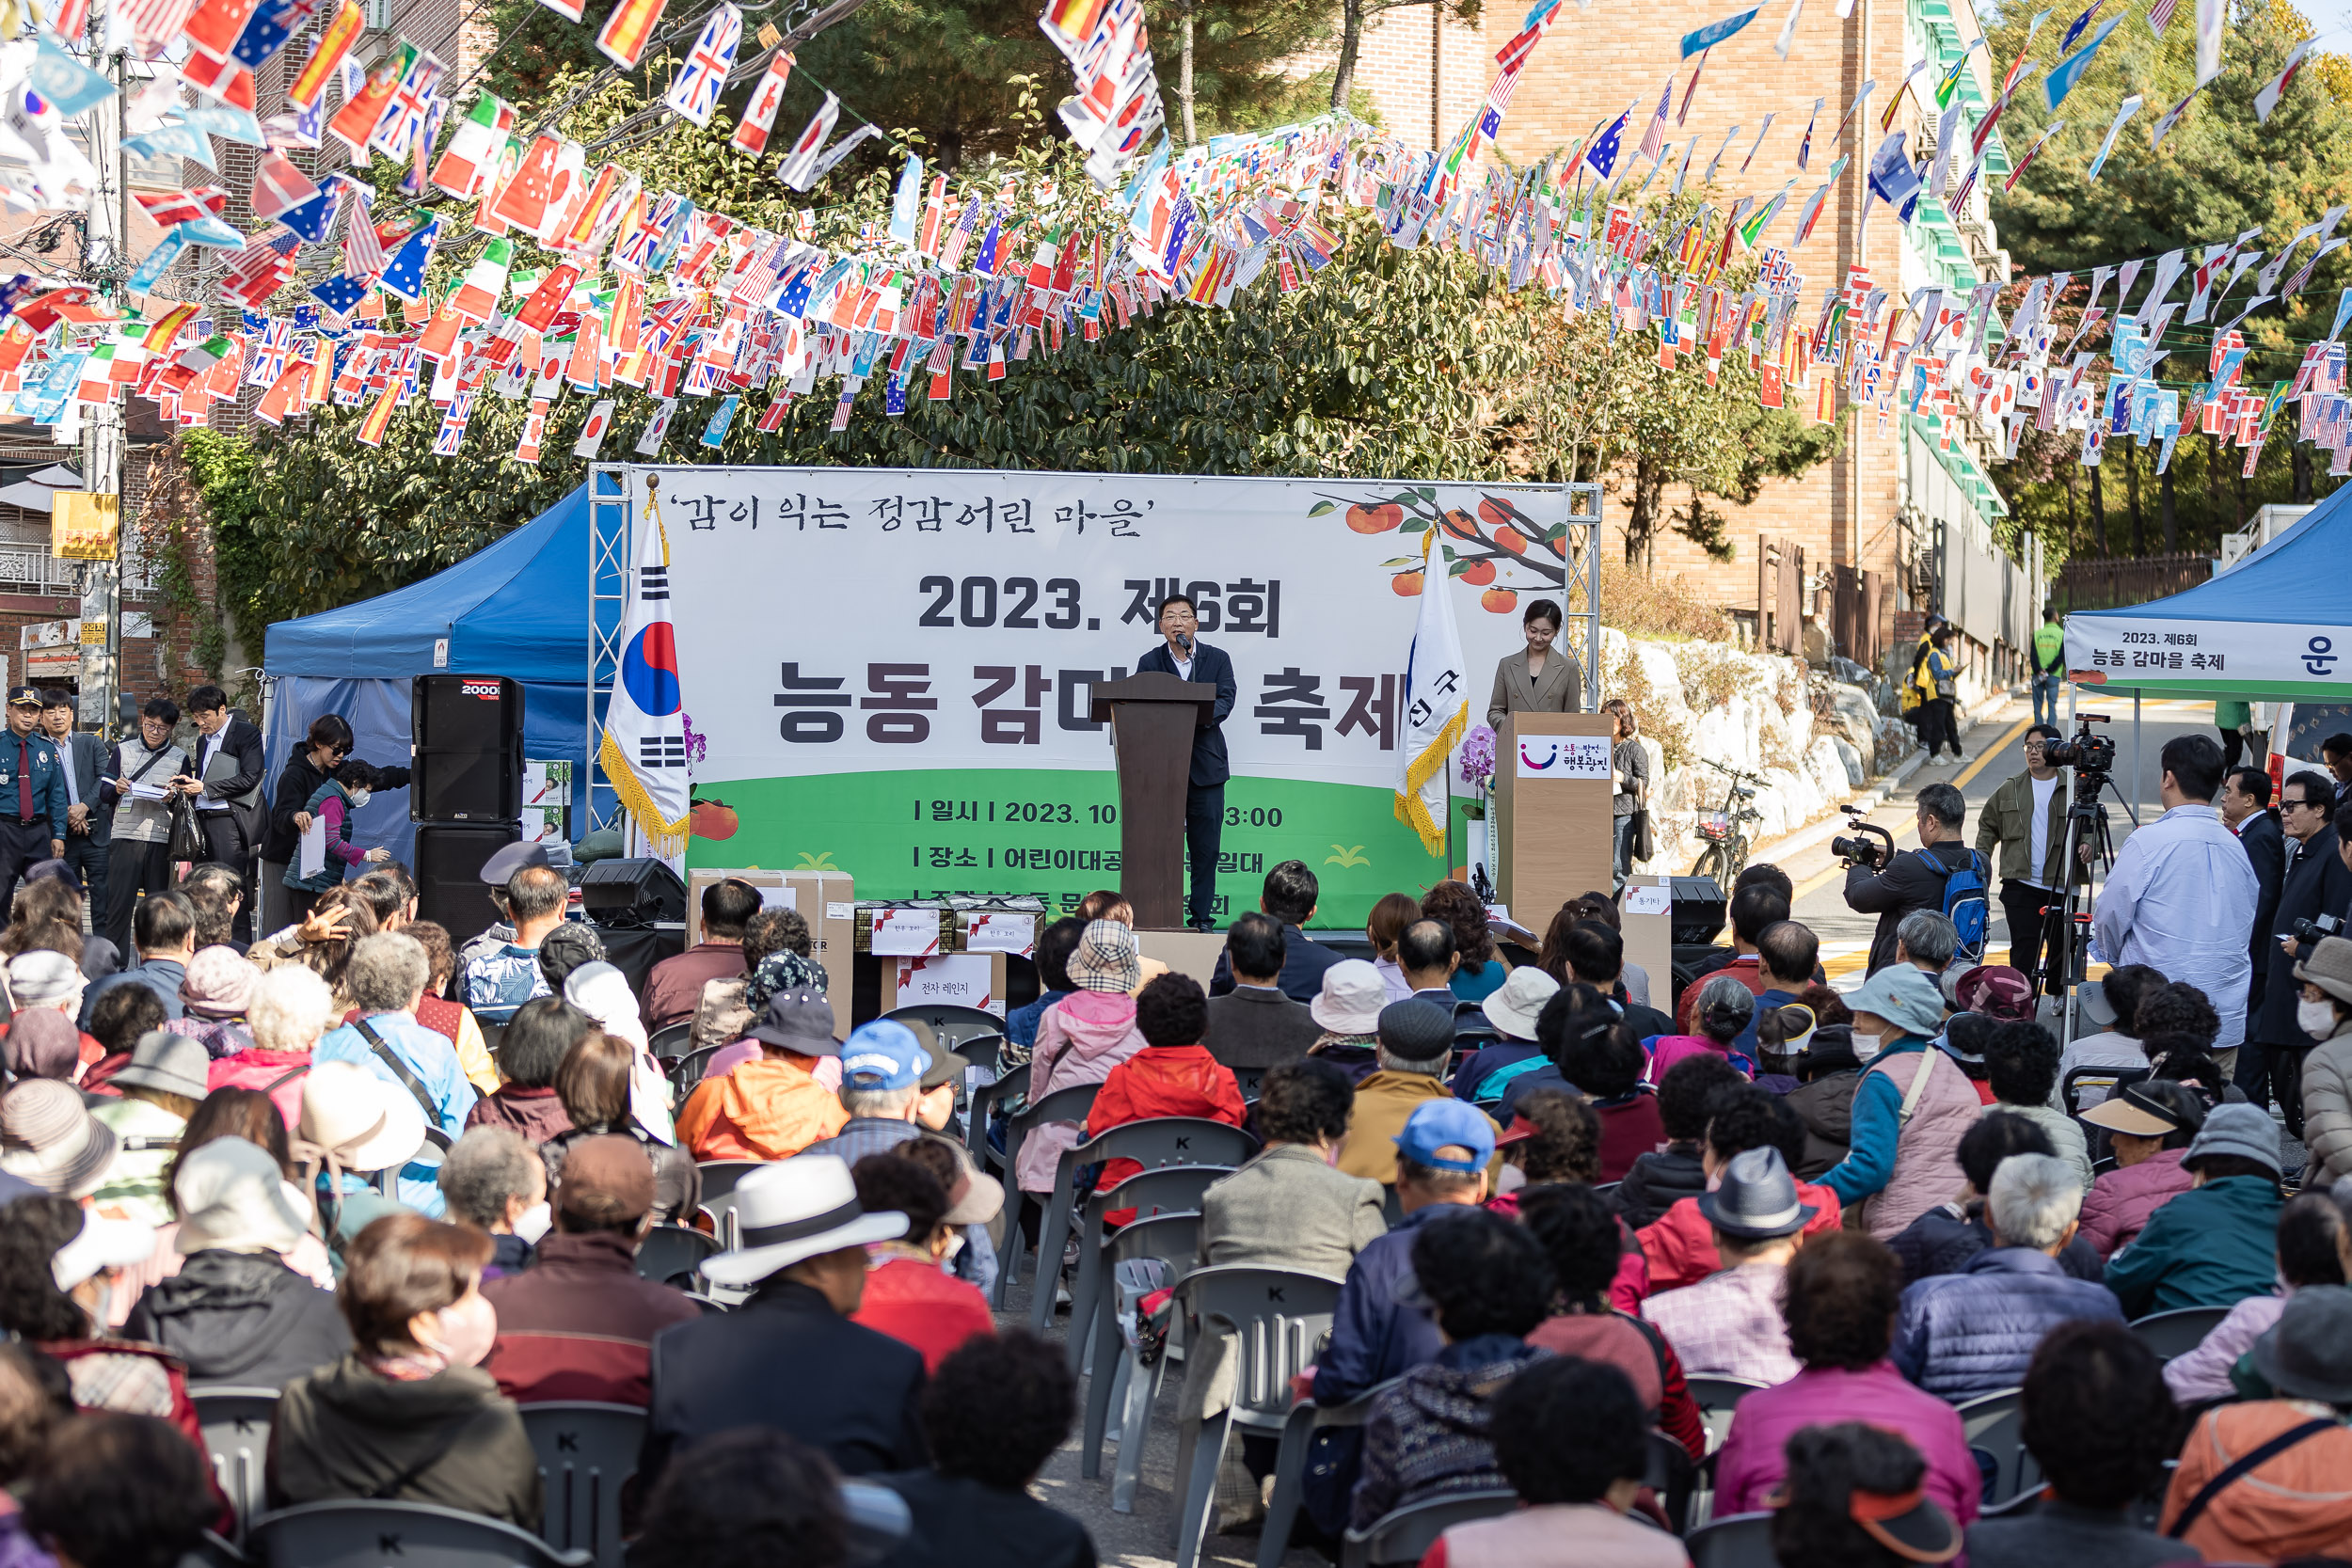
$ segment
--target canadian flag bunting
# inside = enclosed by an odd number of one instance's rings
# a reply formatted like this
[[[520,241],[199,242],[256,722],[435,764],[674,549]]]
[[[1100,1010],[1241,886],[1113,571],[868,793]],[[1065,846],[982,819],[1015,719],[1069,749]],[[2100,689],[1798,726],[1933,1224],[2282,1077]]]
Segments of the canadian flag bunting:
[[[249,203],[256,216],[271,220],[320,198],[319,187],[279,151],[266,151],[258,162]]]
[[[795,61],[794,55],[779,51],[771,55],[744,109],[742,118],[729,143],[735,150],[755,156],[763,152]]]

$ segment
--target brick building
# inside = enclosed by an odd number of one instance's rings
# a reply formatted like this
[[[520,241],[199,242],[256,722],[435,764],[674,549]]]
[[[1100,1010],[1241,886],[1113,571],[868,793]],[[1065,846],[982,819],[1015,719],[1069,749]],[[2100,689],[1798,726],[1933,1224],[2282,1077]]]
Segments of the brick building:
[[[1908,228],[1880,202],[1864,224],[1867,165],[1890,98],[1903,92],[1894,122],[1914,150],[1934,143],[1933,83],[1965,55],[1959,94],[1970,107],[1949,150],[1954,186],[1966,171],[1966,125],[1991,103],[2002,68],[1990,63],[1965,0],[1855,0],[1842,20],[1833,0],[1806,0],[1787,60],[1773,47],[1788,6],[1777,0],[1744,31],[1710,53],[1685,120],[1668,123],[1670,166],[1695,136],[1692,181],[1730,136],[1717,180],[1718,203],[1748,194],[1764,202],[1791,180],[1790,213],[1808,197],[1837,152],[1851,158],[1808,244],[1791,256],[1805,283],[1802,319],[1858,263],[1899,301],[1935,284],[1961,300],[1979,282],[2009,278],[1984,195],[2010,172],[2000,137],[1963,211],[1924,196]],[[1797,628],[1774,611],[1785,606],[1830,629],[1842,651],[1867,657],[1890,637],[1898,609],[1944,608],[1983,652],[2012,657],[2032,623],[2037,588],[1994,549],[1989,527],[2004,509],[1987,470],[1988,433],[1958,420],[1947,442],[1935,421],[1864,410],[1836,456],[1795,482],[1771,482],[1755,504],[1731,512],[1735,560],[1719,563],[1679,535],[1659,536],[1657,568],[1686,577],[1737,613],[1760,616],[1767,640],[1792,646]],[[1636,104],[1624,144],[1630,154],[1671,73],[1676,111],[1682,111],[1693,64],[1678,58],[1681,36],[1737,8],[1731,0],[1661,0],[1650,5],[1565,6],[1520,78],[1498,140],[1503,155],[1521,167],[1591,135],[1602,119]],[[1356,74],[1386,129],[1420,148],[1443,145],[1482,103],[1498,48],[1523,24],[1518,6],[1486,7],[1480,24],[1448,21],[1435,6],[1406,5],[1380,12],[1364,36]],[[1822,101],[1808,172],[1797,170],[1796,152],[1816,97]],[[1878,86],[1835,148],[1837,120],[1867,80]],[[1739,166],[1769,112],[1777,116],[1743,175]],[[2003,123],[2010,135],[2038,122],[2022,103]],[[1783,216],[1768,243],[1786,243],[1794,226]]]

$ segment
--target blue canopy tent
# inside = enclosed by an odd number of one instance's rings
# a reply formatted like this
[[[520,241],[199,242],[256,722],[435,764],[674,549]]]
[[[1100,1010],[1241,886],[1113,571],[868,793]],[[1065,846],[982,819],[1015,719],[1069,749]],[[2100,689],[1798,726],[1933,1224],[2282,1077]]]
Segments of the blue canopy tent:
[[[346,718],[356,734],[356,756],[383,765],[405,765],[410,753],[410,685],[414,675],[437,672],[508,676],[523,683],[526,757],[574,762],[574,819],[580,821],[585,780],[585,669],[589,611],[590,504],[585,485],[526,525],[430,578],[368,600],[271,626],[266,634],[263,673],[275,681],[264,740],[273,782],[317,716],[333,711]],[[414,864],[406,790],[373,800],[356,818],[354,839],[391,848],[396,857]]]

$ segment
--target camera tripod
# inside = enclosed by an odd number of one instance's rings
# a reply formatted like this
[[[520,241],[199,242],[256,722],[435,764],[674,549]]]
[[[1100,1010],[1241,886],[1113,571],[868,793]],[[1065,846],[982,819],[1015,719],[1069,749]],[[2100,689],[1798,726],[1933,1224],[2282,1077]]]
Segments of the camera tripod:
[[[2113,865],[2114,852],[2106,814],[2100,799],[2103,790],[2116,790],[2119,805],[2123,800],[2107,772],[2080,768],[2073,769],[2059,866],[2063,884],[2057,906],[2044,909],[2043,946],[2033,980],[2036,994],[2058,994],[2064,998],[2059,1042],[2062,1047],[2074,1040],[2075,1029],[2075,992],[2086,977],[2091,932],[2091,906],[2096,888]]]

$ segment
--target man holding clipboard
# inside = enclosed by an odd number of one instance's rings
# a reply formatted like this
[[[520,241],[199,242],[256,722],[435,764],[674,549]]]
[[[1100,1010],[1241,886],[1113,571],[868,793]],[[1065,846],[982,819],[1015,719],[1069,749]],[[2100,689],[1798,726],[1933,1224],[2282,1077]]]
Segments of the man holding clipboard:
[[[187,768],[186,753],[169,738],[181,714],[175,703],[158,696],[142,706],[136,737],[127,736],[113,750],[100,791],[101,803],[115,809],[108,858],[108,905],[105,934],[121,955],[130,956],[134,912],[139,895],[164,892],[173,886],[168,849],[171,828],[169,810],[170,781]]]

